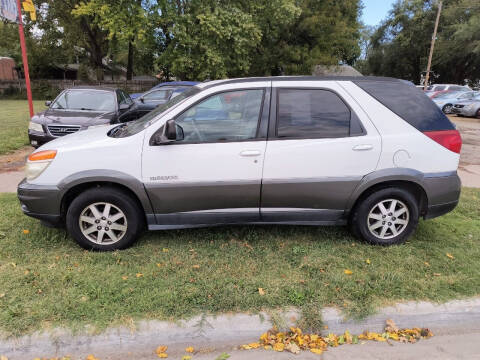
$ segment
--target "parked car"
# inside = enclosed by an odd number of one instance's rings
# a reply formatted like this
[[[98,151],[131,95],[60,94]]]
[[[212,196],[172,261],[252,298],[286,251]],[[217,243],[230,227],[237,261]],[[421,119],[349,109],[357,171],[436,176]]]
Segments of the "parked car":
[[[137,118],[137,116],[129,111],[134,103],[129,96],[121,89],[101,87],[75,87],[61,92],[54,101],[46,101],[45,105],[49,108],[33,116],[29,124],[28,133],[30,144],[35,147],[39,146],[57,138],[82,130],[115,123],[129,121]]]
[[[453,105],[454,105],[458,102],[465,100],[470,100],[479,94],[473,91],[458,91],[460,92],[445,93],[438,96],[432,99],[435,104],[440,108],[441,108],[444,113],[449,114],[451,113]]]
[[[18,195],[23,213],[51,224],[65,224],[72,237],[84,248],[104,251],[127,248],[136,240],[144,228],[159,230],[199,227],[223,224],[349,225],[353,233],[371,244],[387,245],[403,243],[414,231],[420,218],[429,219],[448,213],[458,205],[460,182],[457,172],[462,141],[459,133],[447,117],[419,90],[401,80],[370,77],[297,77],[293,76],[222,80],[198,84],[157,108],[137,121],[79,132],[46,144],[29,156],[26,167],[27,178],[18,185]]]
[[[151,92],[152,90],[159,89],[166,90],[164,91],[170,95],[171,95],[173,90],[174,91],[179,91],[181,92],[186,90],[192,86],[193,86],[199,83],[198,82],[188,81],[174,81],[170,82],[167,82],[161,83],[151,88],[148,92]],[[140,97],[146,93],[132,93],[134,94],[130,94],[130,95],[132,99],[136,99]]]
[[[454,92],[461,91],[470,91],[472,90],[468,86],[464,86],[452,84],[435,84],[427,87],[425,93],[432,99],[444,93]]]
[[[475,117],[480,119],[480,95],[476,94],[478,95],[472,99],[458,102],[454,105],[452,109],[452,113],[461,116],[471,117]]]

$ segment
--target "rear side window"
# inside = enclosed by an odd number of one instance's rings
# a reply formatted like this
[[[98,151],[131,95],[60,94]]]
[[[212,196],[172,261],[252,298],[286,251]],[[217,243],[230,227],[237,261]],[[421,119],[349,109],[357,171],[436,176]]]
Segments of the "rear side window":
[[[354,83],[361,88],[392,111],[418,130],[423,132],[428,131],[449,130],[453,130],[454,126],[438,107],[422,91],[406,82],[400,81],[359,80]]]
[[[340,98],[333,92],[327,90],[315,89],[278,89],[277,137],[284,138],[337,138],[350,136],[350,122],[351,114],[350,110]]]

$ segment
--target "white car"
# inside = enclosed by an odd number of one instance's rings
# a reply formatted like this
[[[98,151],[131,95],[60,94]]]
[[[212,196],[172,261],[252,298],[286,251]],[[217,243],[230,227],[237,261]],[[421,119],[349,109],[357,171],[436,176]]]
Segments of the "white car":
[[[349,225],[354,234],[372,244],[387,245],[403,243],[414,231],[420,217],[428,219],[450,212],[458,203],[461,185],[457,172],[461,142],[459,133],[436,105],[418,89],[401,80],[369,77],[268,77],[212,81],[196,85],[137,121],[79,132],[51,141],[31,154],[26,165],[27,177],[18,185],[18,194],[23,212],[50,225],[65,225],[72,236],[84,249],[111,250],[126,248],[134,242],[144,228],[159,230],[231,224]]]

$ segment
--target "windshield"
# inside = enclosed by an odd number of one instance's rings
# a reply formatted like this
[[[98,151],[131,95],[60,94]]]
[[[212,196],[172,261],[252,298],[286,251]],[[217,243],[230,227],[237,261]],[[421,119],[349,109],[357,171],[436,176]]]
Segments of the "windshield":
[[[61,94],[54,102],[51,106],[52,109],[77,110],[84,110],[108,112],[115,111],[115,97],[113,93],[105,91],[91,90],[69,90]]]
[[[158,106],[152,111],[148,113],[139,119],[125,124],[115,128],[110,132],[110,136],[115,137],[124,137],[133,135],[139,132],[148,127],[155,122],[155,119],[159,119],[161,115],[170,111],[184,100],[189,97],[194,95],[202,91],[196,87],[192,87],[175,97],[171,99],[167,102]]]

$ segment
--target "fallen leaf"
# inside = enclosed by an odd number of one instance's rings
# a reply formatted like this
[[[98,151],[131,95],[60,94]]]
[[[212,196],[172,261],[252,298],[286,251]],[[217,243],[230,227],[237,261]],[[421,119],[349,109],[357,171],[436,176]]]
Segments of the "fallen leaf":
[[[263,288],[258,288],[258,292],[260,296],[264,296],[265,294],[265,290],[264,292]]]
[[[192,266],[193,268],[198,269],[200,268],[200,265],[196,264]]]
[[[319,355],[323,353],[323,350],[321,349],[315,348],[311,348],[310,351],[315,354]]]
[[[159,353],[156,355],[160,358],[168,358],[168,354],[164,353]]]
[[[399,330],[395,323],[392,319],[388,319],[387,321],[386,319],[386,324],[385,331],[393,333],[399,332],[397,331]]]
[[[23,229],[23,234],[29,234],[30,232],[31,231],[27,229]]]
[[[191,347],[188,347],[184,350],[188,353],[193,353],[194,352],[194,348],[190,346]]]
[[[286,350],[294,354],[298,354],[300,353],[300,349],[298,345],[293,342],[290,343],[285,346],[285,350]]]
[[[127,280],[128,278],[128,276],[122,276],[122,280]]]
[[[454,259],[454,256],[452,254],[448,253],[446,253],[446,256],[451,259]]]
[[[187,355],[185,355],[180,359],[184,360],[188,360],[192,359],[192,357]]]
[[[169,252],[169,249],[167,248],[163,248],[162,251],[163,252],[165,253]]]
[[[137,273],[136,276],[138,278],[145,276],[141,273]]]
[[[5,293],[0,293],[0,298],[1,298],[5,297]]]
[[[344,272],[346,275],[352,275],[353,273],[351,270],[347,269],[345,269]]]
[[[157,263],[156,266],[160,268],[161,267],[164,265],[160,263]]]
[[[167,351],[168,347],[169,346],[158,346],[156,350],[156,354],[159,355],[161,353],[165,353]]]
[[[285,347],[286,346],[282,343],[281,343],[278,342],[273,345],[273,350],[274,350],[278,352],[283,352]]]
[[[5,356],[1,355],[0,358],[0,360],[7,360],[9,359]]]
[[[370,259],[366,259],[365,261],[367,264],[371,264],[371,263]]]
[[[93,355],[91,354],[87,356],[86,360],[100,360],[98,359]]]
[[[439,273],[433,273],[433,276],[441,276],[441,274]]]
[[[429,262],[424,262],[424,263],[428,268],[430,266]]]

